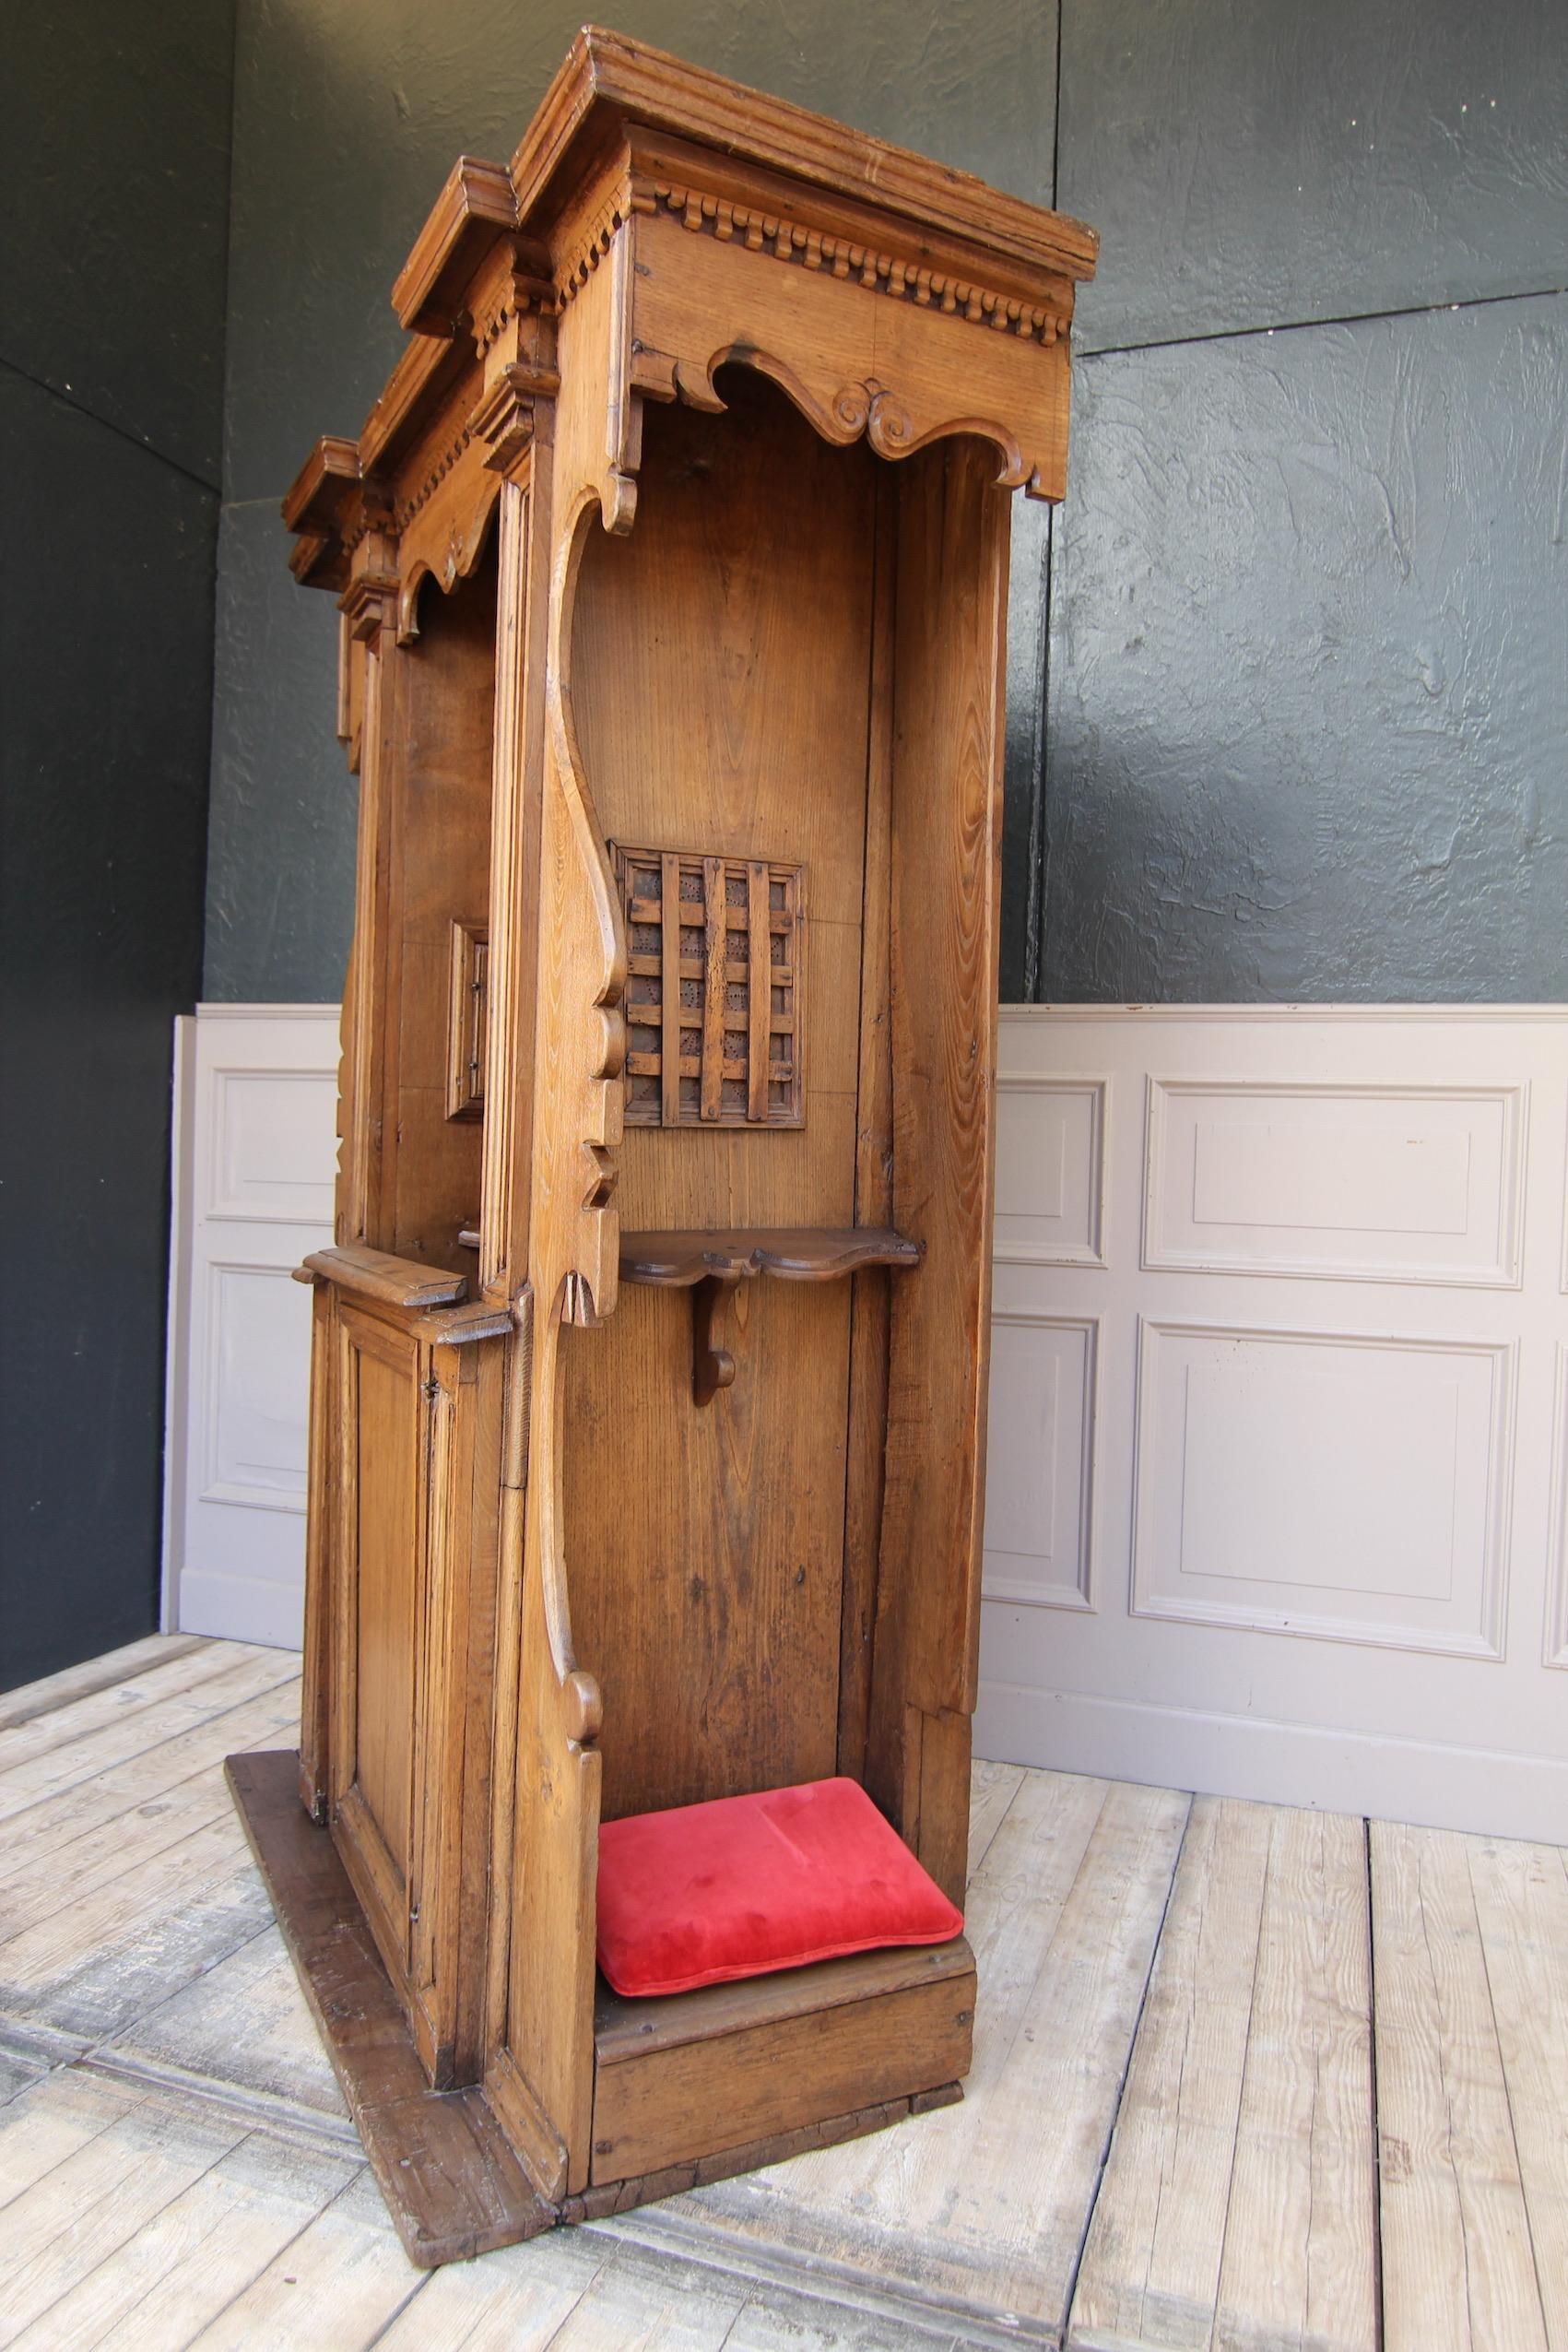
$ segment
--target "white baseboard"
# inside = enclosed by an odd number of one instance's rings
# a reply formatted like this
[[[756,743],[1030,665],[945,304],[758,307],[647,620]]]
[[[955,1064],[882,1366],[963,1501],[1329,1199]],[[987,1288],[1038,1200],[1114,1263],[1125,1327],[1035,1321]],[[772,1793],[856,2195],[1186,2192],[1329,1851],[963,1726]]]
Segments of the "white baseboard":
[[[975,1753],[992,1760],[1255,1801],[1559,1844],[1568,1824],[1568,1764],[1537,1756],[1344,1731],[983,1681],[975,1723]]]
[[[185,1567],[180,1576],[178,1611],[180,1631],[296,1650],[302,1646],[303,1598],[299,1587],[230,1573]]]

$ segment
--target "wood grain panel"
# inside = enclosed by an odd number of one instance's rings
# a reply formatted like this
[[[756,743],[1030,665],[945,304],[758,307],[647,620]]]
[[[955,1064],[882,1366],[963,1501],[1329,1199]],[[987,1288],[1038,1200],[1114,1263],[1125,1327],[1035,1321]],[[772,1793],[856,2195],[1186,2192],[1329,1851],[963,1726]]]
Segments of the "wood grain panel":
[[[622,2179],[789,2130],[818,2117],[835,2115],[958,2079],[969,2066],[975,1999],[975,1975],[971,1966],[922,1984],[737,2029],[714,2039],[690,2039],[598,2064],[595,2076],[593,2180]]]
[[[976,443],[955,442],[918,454],[901,473],[893,725],[891,907],[893,1224],[927,1247],[920,1273],[891,1291],[887,1457],[867,1784],[955,1900],[961,1898],[983,1510],[991,1233],[1000,778],[1008,511],[987,455]],[[934,1716],[966,1728],[923,1761],[917,1752],[920,1722]]]
[[[716,420],[682,408],[647,413],[636,529],[621,543],[595,533],[584,558],[575,625],[576,719],[584,765],[607,834],[653,849],[804,865],[805,1126],[779,1131],[626,1129],[617,1198],[622,1228],[852,1224],[856,1215],[856,1101],[871,645],[873,467],[865,452],[827,449],[773,389],[737,373],[730,413]],[[566,1334],[565,1517],[575,1642],[605,1690],[605,1810],[610,1815],[826,1774],[835,1769],[851,1287],[750,1282],[734,1304],[736,1383],[701,1410],[691,1403],[690,1302],[626,1290],[604,1330]]]
[[[489,904],[491,770],[496,663],[497,567],[490,552],[475,574],[444,597],[430,581],[419,601],[419,637],[384,657],[400,665],[404,723],[385,773],[393,810],[389,888],[388,1001],[395,1007],[395,1071],[389,1070],[383,1151],[390,1181],[390,1223],[383,1246],[397,1254],[467,1272],[472,1264],[455,1239],[480,1202],[482,1133],[478,1123],[448,1117],[447,1078],[452,922],[484,920]]]

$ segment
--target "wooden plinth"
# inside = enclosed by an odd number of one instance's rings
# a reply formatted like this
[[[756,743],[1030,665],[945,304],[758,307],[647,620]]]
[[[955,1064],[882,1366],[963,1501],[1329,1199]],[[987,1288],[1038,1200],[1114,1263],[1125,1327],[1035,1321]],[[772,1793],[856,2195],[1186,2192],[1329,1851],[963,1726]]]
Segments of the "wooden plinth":
[[[536,2194],[477,2086],[438,2094],[430,2088],[410,2032],[330,1834],[311,1822],[299,1801],[299,1755],[292,1750],[232,1755],[226,1760],[226,1776],[267,1887],[289,1953],[400,2238],[412,2263],[425,2269],[513,2243],[554,2226],[559,2214]]]
[[[428,2269],[531,2238],[559,2224],[597,2219],[819,2147],[842,2142],[961,2098],[961,2086],[953,2081],[628,2179],[596,2183],[556,2206],[537,2195],[477,2086],[442,2093],[430,2090],[407,2023],[330,1834],[312,1823],[299,1802],[299,1755],[289,1750],[230,1756],[226,1775],[299,1977],[403,2245],[414,2264]]]

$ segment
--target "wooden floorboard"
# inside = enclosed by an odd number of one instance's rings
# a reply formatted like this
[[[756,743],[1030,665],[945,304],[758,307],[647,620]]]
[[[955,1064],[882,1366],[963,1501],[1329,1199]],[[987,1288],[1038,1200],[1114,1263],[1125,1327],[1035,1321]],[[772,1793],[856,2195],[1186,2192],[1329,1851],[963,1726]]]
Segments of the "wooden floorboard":
[[[1568,1861],[1561,1849],[1477,1838],[1465,1842],[1503,2072],[1547,2338],[1552,2352],[1568,2348]]]
[[[299,1684],[296,1678],[118,1763],[105,1766],[98,1776],[42,1798],[10,1815],[0,1827],[0,1919],[4,1916],[6,1887],[38,1863],[56,1855],[65,1873],[78,1840],[134,1814],[161,1806],[176,1791],[196,1778],[212,1786],[214,1759],[237,1749],[272,1745],[298,1723]]]
[[[292,1657],[238,1645],[154,1639],[0,1704],[0,2344],[36,2352],[207,2346],[452,2352],[951,2352],[1023,2343],[1117,2352],[1568,2352],[1568,1867],[1561,1851],[991,1765],[974,1767],[968,1931],[982,1971],[973,2069],[963,2105],[648,2209],[429,2273],[408,2263],[369,2171],[218,1777],[224,1753],[287,1744],[299,1697]]]
[[[213,1646],[199,1635],[153,1635],[0,1696],[0,1731],[43,1714],[53,1712],[72,1700],[103,1688],[126,1684],[150,1667],[195,1649],[208,1649]]]
[[[1321,2352],[1375,2352],[1378,2330],[1370,1946],[1364,1825],[1357,1818],[1277,1809],[1274,1814],[1215,2325],[1216,2352],[1302,2345]]]
[[[1427,1830],[1374,1823],[1371,1834],[1376,2003],[1377,2090],[1386,2352],[1419,2352],[1445,2342],[1458,2352],[1545,2352],[1547,2338],[1505,2071],[1472,1885],[1468,1838]]]
[[[1212,2343],[1271,1842],[1272,1814],[1267,1808],[1198,1797],[1193,1806],[1145,2009],[1139,2024],[1106,2171],[1094,2209],[1070,2319],[1069,2344],[1079,2352],[1132,2345],[1160,2352],[1199,2352]]]

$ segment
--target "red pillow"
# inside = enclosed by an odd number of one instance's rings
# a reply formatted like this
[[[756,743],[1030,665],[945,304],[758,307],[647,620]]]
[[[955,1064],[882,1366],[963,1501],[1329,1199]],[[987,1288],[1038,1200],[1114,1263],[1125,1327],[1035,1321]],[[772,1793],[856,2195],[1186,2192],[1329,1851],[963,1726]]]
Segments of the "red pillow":
[[[596,1943],[600,1968],[616,1992],[632,1997],[667,1994],[879,1947],[942,1943],[961,1932],[962,1919],[856,1782],[835,1779],[619,1819],[600,1827]]]

